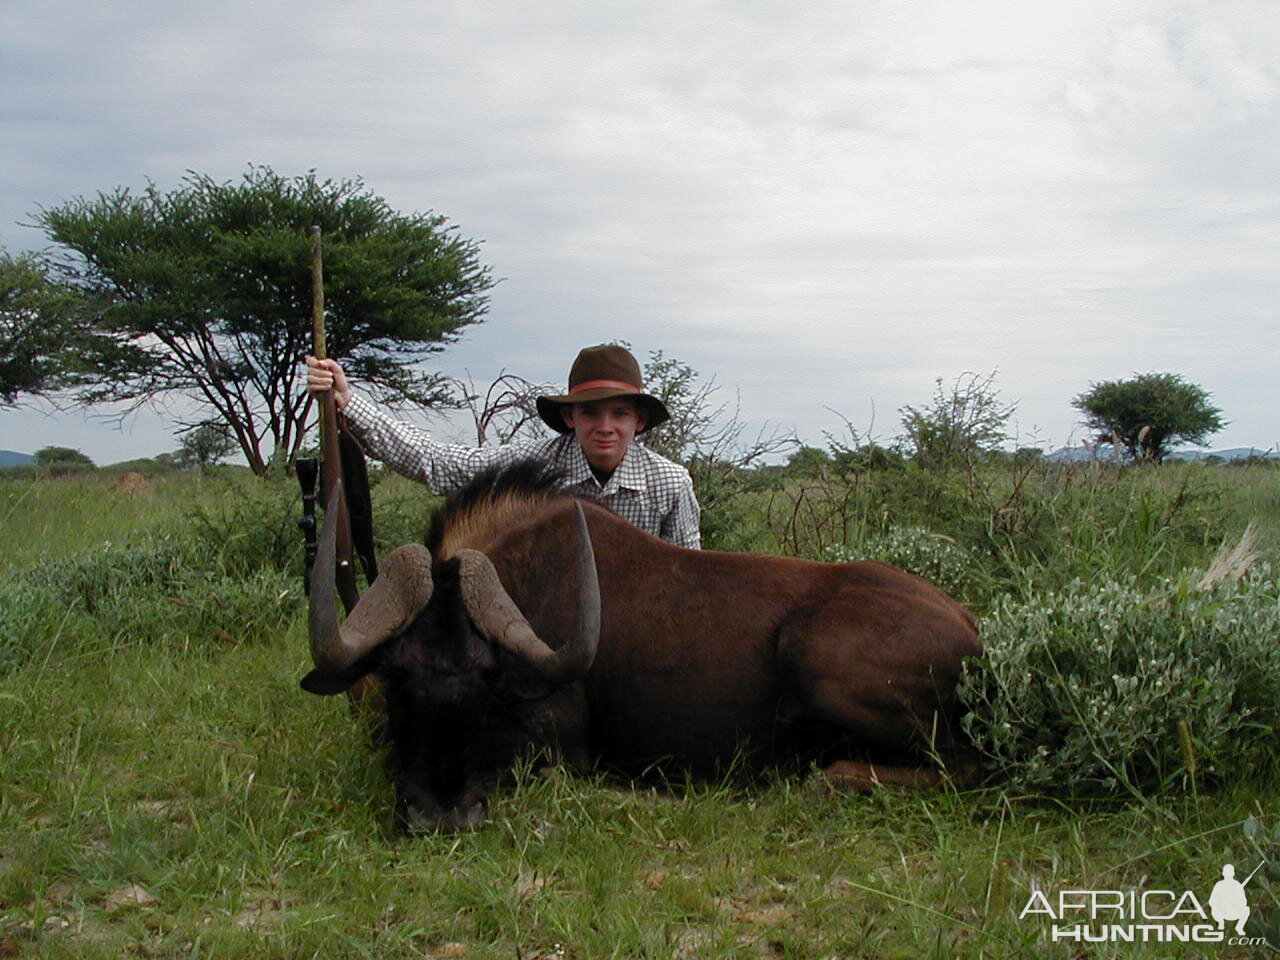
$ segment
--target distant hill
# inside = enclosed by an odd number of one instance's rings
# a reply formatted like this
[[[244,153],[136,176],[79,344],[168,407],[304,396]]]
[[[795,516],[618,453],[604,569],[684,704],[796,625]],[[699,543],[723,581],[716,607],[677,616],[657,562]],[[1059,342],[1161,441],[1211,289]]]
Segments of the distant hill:
[[[32,464],[35,461],[31,455],[8,450],[0,450],[0,468],[5,468],[15,466],[23,466]]]
[[[1280,458],[1280,454],[1273,449],[1267,450],[1254,447],[1239,447],[1209,452],[1197,451],[1181,451],[1170,454],[1168,459],[1188,461],[1202,460],[1212,456],[1226,461],[1230,461],[1260,458]]]
[[[1096,451],[1082,446],[1063,447],[1046,454],[1046,460],[1057,463],[1068,463],[1087,462],[1097,460],[1105,462],[1110,462],[1119,459],[1111,446],[1100,447]]]
[[[1212,457],[1229,462],[1254,458],[1280,459],[1280,454],[1273,449],[1267,450],[1254,447],[1239,447],[1209,452],[1192,450],[1188,451],[1177,451],[1168,455],[1167,461],[1198,461]],[[1095,452],[1083,446],[1064,447],[1047,454],[1046,459],[1052,462],[1069,463],[1093,461],[1113,462],[1120,459],[1110,444],[1101,447]]]

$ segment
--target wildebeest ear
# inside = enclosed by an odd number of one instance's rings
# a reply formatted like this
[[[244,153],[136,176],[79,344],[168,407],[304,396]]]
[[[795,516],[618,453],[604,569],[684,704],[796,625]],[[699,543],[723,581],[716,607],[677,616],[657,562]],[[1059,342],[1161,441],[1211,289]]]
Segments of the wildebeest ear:
[[[340,672],[333,672],[314,669],[307,673],[300,681],[301,688],[307,692],[319,695],[334,695],[344,692],[362,678],[373,671],[377,665],[377,650],[358,660],[348,668]]]

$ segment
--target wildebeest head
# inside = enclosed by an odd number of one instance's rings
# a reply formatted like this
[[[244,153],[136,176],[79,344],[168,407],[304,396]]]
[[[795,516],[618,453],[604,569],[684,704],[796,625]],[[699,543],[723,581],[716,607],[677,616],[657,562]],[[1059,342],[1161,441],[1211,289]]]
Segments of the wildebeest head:
[[[391,763],[397,790],[397,822],[411,831],[464,829],[479,826],[486,814],[486,784],[496,770],[509,769],[515,754],[527,744],[519,720],[521,679],[536,678],[544,692],[581,678],[592,665],[599,637],[600,599],[593,550],[581,506],[577,504],[572,536],[559,553],[565,568],[549,572],[548,580],[578,584],[574,620],[555,649],[540,638],[503,585],[491,559],[477,549],[459,548],[434,561],[426,545],[402,546],[390,554],[381,573],[340,626],[337,621],[334,584],[336,525],[336,493],[327,512],[313,572],[309,614],[311,653],[317,668],[303,680],[304,688],[317,693],[338,693],[374,669],[382,681],[392,746]]]

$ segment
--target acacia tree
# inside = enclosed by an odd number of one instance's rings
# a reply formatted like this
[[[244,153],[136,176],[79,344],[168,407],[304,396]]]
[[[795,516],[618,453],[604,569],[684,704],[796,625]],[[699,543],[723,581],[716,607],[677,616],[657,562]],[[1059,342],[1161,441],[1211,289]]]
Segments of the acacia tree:
[[[14,405],[21,394],[42,395],[73,385],[81,379],[81,374],[109,352],[110,341],[97,335],[93,323],[95,304],[76,290],[51,277],[48,267],[38,256],[29,253],[14,256],[0,250],[0,404]]]
[[[1095,439],[1100,442],[1119,442],[1131,459],[1162,463],[1174,443],[1187,442],[1204,447],[1209,436],[1224,426],[1221,410],[1211,405],[1210,394],[1201,387],[1173,373],[1135,374],[1132,379],[1095,383],[1071,402],[1086,415],[1084,425],[1095,432]]]
[[[33,455],[33,462],[37,468],[53,476],[63,476],[93,469],[95,465],[92,459],[77,449],[59,446],[47,446],[36,451]]]
[[[430,406],[448,401],[448,385],[443,377],[414,367],[482,318],[492,282],[488,268],[479,262],[477,243],[461,238],[438,214],[399,214],[357,180],[320,180],[315,173],[285,178],[262,166],[252,166],[239,182],[220,182],[192,171],[177,189],[165,194],[152,184],[137,196],[125,188],[40,211],[35,221],[63,251],[56,265],[64,281],[105,301],[97,322],[114,342],[115,352],[93,371],[92,382],[76,395],[82,404],[127,400],[129,408],[177,394],[197,401],[190,425],[217,419],[227,424],[253,471],[263,475],[277,450],[291,462],[311,424],[312,400],[303,388],[302,358],[311,350],[310,226],[323,229],[328,353],[382,403]]]

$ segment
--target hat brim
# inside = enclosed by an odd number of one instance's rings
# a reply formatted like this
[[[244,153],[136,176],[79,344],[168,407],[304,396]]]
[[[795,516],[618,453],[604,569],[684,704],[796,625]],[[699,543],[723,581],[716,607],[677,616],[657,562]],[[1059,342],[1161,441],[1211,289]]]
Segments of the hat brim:
[[[670,419],[670,414],[662,401],[650,395],[603,387],[561,396],[543,396],[536,399],[537,411],[543,422],[560,434],[571,433],[571,428],[564,422],[561,410],[568,405],[578,403],[589,403],[619,397],[624,397],[635,400],[648,414],[645,427],[636,433],[643,434]]]

